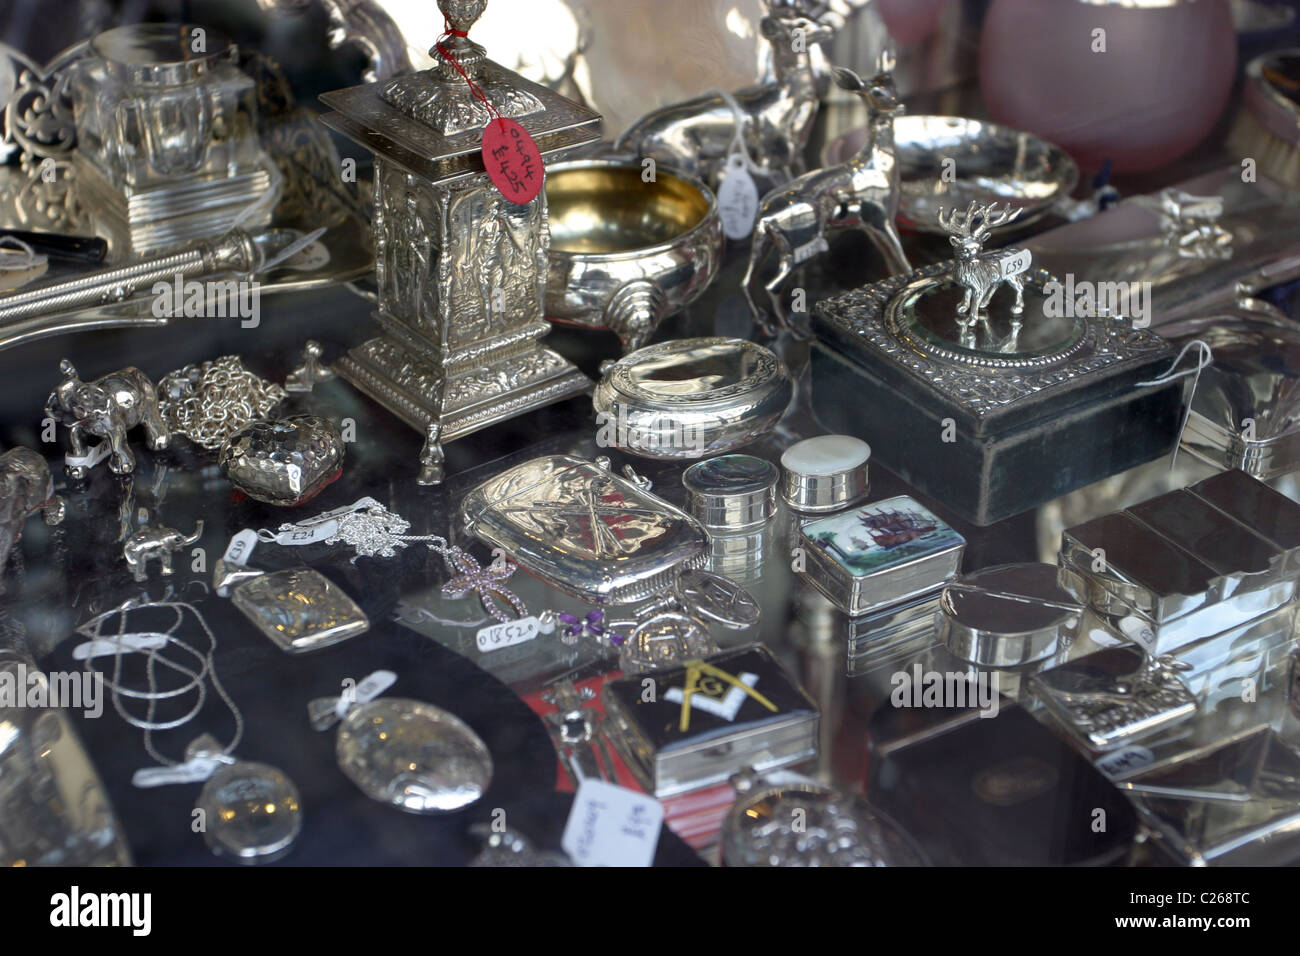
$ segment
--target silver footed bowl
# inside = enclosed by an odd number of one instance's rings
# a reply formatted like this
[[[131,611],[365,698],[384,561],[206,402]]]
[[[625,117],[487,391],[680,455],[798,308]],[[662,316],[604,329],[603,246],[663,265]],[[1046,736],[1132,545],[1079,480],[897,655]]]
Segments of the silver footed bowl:
[[[895,152],[900,172],[899,220],[921,233],[943,234],[937,219],[938,207],[966,209],[970,203],[1006,203],[1025,210],[1016,221],[1017,228],[1045,214],[1057,201],[1070,195],[1079,180],[1078,167],[1064,150],[1031,134],[986,121],[951,116],[909,115],[894,119]],[[823,164],[829,166],[844,162],[862,147],[866,134],[865,129],[853,129],[830,142],[823,151]],[[951,183],[943,177],[945,159],[953,159]]]
[[[716,276],[721,260],[723,230],[714,195],[702,181],[658,165],[653,182],[645,182],[639,161],[601,159],[571,161],[548,166],[545,185],[551,237],[546,295],[547,317],[553,321],[614,331],[628,352],[642,347],[663,319],[697,299]]]

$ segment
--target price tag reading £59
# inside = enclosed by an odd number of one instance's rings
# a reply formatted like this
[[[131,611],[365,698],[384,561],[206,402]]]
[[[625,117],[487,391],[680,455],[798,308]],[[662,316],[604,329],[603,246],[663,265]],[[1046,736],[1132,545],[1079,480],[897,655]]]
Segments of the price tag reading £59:
[[[573,803],[562,839],[562,848],[575,863],[581,866],[648,867],[653,862],[664,814],[662,806],[652,797],[601,780],[583,779]]]

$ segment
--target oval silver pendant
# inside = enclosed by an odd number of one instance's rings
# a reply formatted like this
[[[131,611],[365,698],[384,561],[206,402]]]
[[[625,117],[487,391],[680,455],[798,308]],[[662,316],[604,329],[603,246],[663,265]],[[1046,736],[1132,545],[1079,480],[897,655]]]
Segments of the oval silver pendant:
[[[279,769],[263,763],[241,761],[220,768],[210,777],[199,796],[197,807],[202,810],[205,818],[204,838],[213,853],[220,856],[230,856],[245,864],[267,863],[282,858],[291,850],[302,828],[302,815],[298,790],[291,779]]]
[[[397,698],[380,698],[352,709],[340,724],[336,744],[336,758],[342,770],[368,797],[412,813],[431,814],[452,812],[472,804],[482,796],[492,779],[493,763],[486,745],[461,719],[426,702]]]

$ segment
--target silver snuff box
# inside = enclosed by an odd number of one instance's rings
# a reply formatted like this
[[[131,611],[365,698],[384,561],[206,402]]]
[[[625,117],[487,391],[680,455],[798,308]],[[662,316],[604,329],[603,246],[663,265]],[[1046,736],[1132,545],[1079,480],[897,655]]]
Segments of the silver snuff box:
[[[738,338],[710,337],[673,340],[639,349],[609,366],[592,397],[599,425],[598,442],[602,447],[612,446],[643,457],[664,460],[698,459],[743,447],[770,431],[785,412],[794,391],[789,373],[778,357],[766,348]]]

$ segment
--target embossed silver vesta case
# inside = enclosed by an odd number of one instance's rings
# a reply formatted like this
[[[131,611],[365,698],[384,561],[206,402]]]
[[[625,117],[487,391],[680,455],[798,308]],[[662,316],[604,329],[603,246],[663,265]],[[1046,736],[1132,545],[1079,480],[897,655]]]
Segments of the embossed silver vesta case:
[[[1160,337],[1120,316],[1065,301],[1064,283],[1032,264],[1027,249],[978,250],[985,227],[970,220],[1003,221],[988,210],[973,210],[945,222],[958,256],[822,301],[814,310],[813,407],[823,427],[865,439],[875,460],[962,517],[978,525],[988,525],[1156,457],[1172,447],[1181,417],[1183,380],[1166,377],[1176,353]]]
[[[523,205],[507,201],[488,178],[480,151],[485,126],[495,120],[463,75],[434,48],[435,68],[322,95],[321,100],[333,110],[322,121],[375,153],[374,229],[380,335],[355,348],[336,365],[340,375],[425,435],[419,483],[432,485],[442,479],[442,443],[588,389],[590,381],[560,355],[540,345],[549,328],[543,314],[549,240],[545,191]],[[601,116],[488,60],[482,47],[464,36],[486,7],[486,0],[438,0],[453,34],[440,43],[501,116],[516,121],[535,141],[543,157],[599,139]]]

